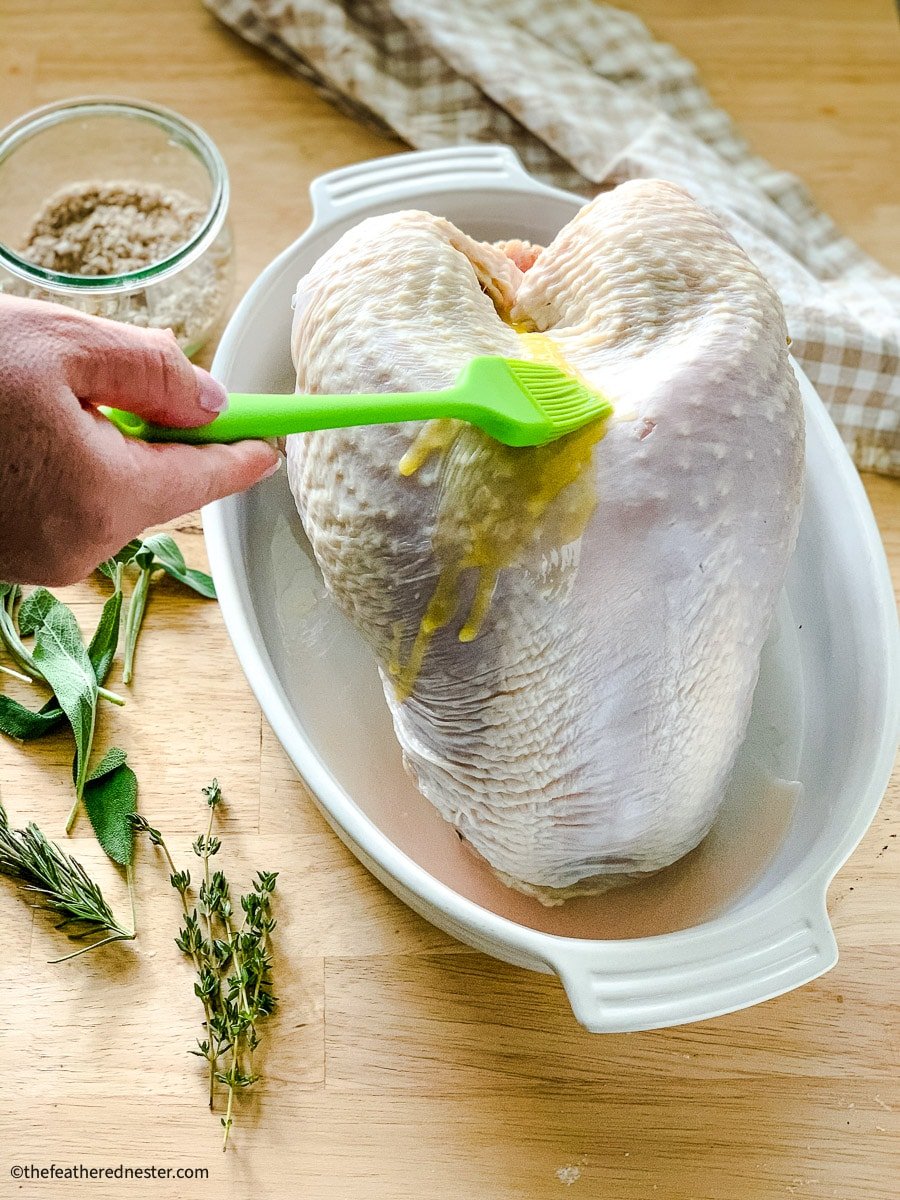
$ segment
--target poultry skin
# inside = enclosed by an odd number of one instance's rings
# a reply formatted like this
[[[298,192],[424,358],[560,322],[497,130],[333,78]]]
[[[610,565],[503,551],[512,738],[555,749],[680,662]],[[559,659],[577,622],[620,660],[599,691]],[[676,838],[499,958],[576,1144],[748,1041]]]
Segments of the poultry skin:
[[[374,649],[406,766],[426,798],[505,882],[550,904],[667,866],[698,844],[717,815],[747,724],[763,646],[796,539],[802,498],[803,416],[780,303],[766,280],[714,217],[669,182],[628,182],[588,203],[546,248],[480,243],[429,212],[407,211],[369,218],[345,234],[298,284],[292,342],[298,390],[309,393],[421,390],[449,387],[471,356],[490,354],[552,362],[579,376],[613,401],[613,416],[545,447],[513,451],[461,422],[442,421],[323,431],[288,438],[288,475],[301,520],[332,597]]]

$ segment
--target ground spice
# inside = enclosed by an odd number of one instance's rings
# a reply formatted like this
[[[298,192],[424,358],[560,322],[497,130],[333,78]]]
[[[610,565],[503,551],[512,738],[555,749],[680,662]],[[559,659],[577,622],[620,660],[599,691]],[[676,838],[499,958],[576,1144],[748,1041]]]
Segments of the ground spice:
[[[141,183],[112,181],[88,181],[75,183],[49,197],[34,218],[18,251],[28,262],[51,271],[90,277],[116,275],[151,267],[172,255],[200,229],[207,207],[179,190]],[[78,297],[79,309],[141,326],[171,328],[182,347],[191,353],[205,340],[224,307],[230,275],[230,243],[222,240],[177,274],[163,281],[144,280],[134,292],[105,294],[89,293]],[[47,292],[36,285],[27,294],[46,297]],[[54,299],[69,302],[69,297],[50,295]]]

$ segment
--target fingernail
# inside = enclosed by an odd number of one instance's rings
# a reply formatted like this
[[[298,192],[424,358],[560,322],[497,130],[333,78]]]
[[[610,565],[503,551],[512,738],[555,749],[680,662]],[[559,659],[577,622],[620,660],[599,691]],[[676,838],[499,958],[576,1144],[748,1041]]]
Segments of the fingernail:
[[[199,387],[198,400],[200,408],[209,413],[220,413],[227,407],[228,399],[226,390],[222,384],[217,381],[206,371],[201,368],[195,367]]]
[[[261,479],[266,479],[278,472],[281,467],[282,457],[280,454],[274,462],[264,473],[261,477]]]

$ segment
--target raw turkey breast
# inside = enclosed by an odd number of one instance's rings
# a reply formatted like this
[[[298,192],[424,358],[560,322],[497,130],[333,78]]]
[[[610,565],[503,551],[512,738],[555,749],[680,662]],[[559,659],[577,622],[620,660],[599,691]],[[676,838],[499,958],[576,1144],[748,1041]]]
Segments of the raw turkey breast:
[[[416,210],[367,219],[344,235],[299,283],[292,343],[300,392],[443,389],[473,355],[494,354],[553,362],[581,376],[614,401],[614,416],[545,448],[511,451],[466,424],[445,421],[318,432],[288,439],[288,477],[303,524],[331,596],[372,645],[404,759],[420,790],[505,882],[548,903],[669,865],[701,841],[715,817],[747,725],[762,647],[795,541],[802,490],[803,422],[798,387],[789,364],[783,313],[773,290],[716,220],[679,189],[659,180],[625,183],[588,204],[543,251],[517,242],[494,246],[474,241],[445,220]]]

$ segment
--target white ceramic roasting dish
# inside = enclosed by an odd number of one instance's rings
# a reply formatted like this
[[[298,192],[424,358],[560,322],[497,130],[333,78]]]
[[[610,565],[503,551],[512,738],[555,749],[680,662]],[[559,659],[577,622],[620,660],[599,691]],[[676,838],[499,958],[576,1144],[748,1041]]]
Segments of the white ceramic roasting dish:
[[[474,947],[514,964],[559,974],[577,1019],[592,1032],[620,1032],[676,1025],[744,1008],[800,986],[834,966],[838,952],[826,910],[826,889],[872,820],[889,777],[900,719],[900,637],[886,560],[864,490],[820,399],[798,369],[807,420],[807,486],[802,526],[785,591],[763,659],[750,730],[720,822],[700,849],[653,881],[549,910],[505,888],[465,850],[404,774],[373,657],[326,596],[295,513],[284,472],[244,494],[213,505],[203,513],[207,544],[224,617],[240,661],[269,722],[337,834],[382,882],[424,917]],[[583,201],[533,180],[506,147],[480,146],[403,154],[338,170],[312,183],[312,226],[258,277],[226,328],[212,370],[233,391],[293,390],[289,344],[292,296],[299,278],[344,231],[368,215],[416,207],[445,216],[473,236],[487,240],[520,237],[546,244]],[[799,780],[802,787],[783,787],[777,779]]]

